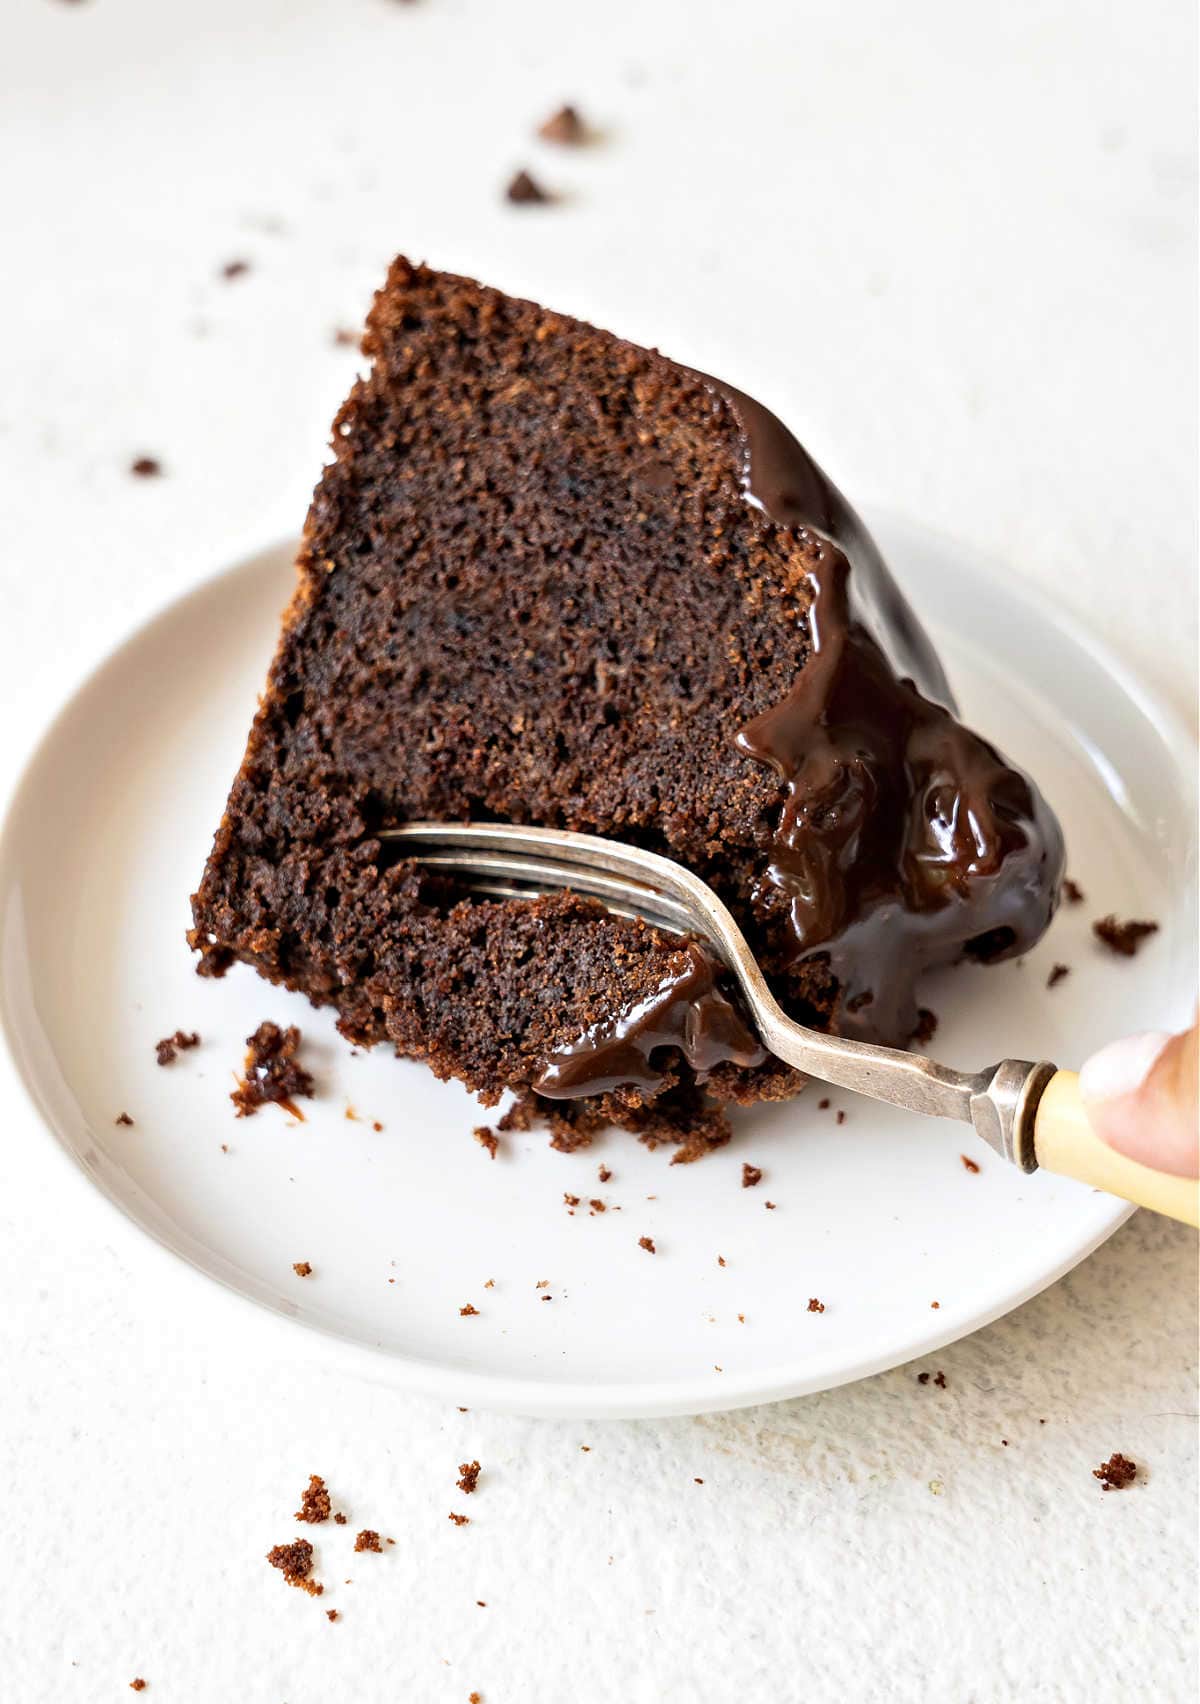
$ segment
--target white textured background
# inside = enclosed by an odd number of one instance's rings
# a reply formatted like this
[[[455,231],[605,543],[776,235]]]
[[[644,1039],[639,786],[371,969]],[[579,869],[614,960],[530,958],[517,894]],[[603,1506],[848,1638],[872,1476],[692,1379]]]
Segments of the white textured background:
[[[1190,715],[1195,686],[1195,35],[1191,0],[1013,0],[999,8],[942,0],[587,0],[0,0],[0,785],[6,787],[55,700],[133,622],[218,565],[298,527],[355,355],[332,344],[333,327],[354,324],[397,248],[583,314],[734,380],[778,408],[855,498],[905,512],[995,552],[1047,587]],[[1167,1701],[1195,1695],[1195,1238],[1143,1215],[1055,1290],[933,1361],[817,1398],[710,1420],[582,1425],[462,1415],[323,1371],[304,1355],[257,1364],[205,1315],[139,1290],[96,1224],[39,1195],[21,1156],[39,1133],[6,1113],[0,1217],[0,1444],[5,1482],[0,1582],[0,1697],[26,1704],[95,1704],[144,1674],[153,1704],[274,1704],[607,1701]],[[339,1581],[337,1627],[263,1565],[310,1470],[323,1473],[355,1523],[377,1525],[397,1546],[341,1567],[348,1531],[319,1528],[323,1577]],[[564,98],[575,98],[606,136],[582,154],[533,143],[530,129]],[[521,163],[565,195],[554,209],[510,209],[499,191]],[[467,1529],[447,1524],[457,1461],[477,1454],[486,1469]],[[1104,1496],[1089,1470],[1116,1448],[1147,1464],[1143,1484]],[[136,482],[125,470],[139,453],[161,458],[168,477]],[[217,272],[237,257],[252,271],[228,284]],[[941,1366],[947,1390],[915,1383]]]

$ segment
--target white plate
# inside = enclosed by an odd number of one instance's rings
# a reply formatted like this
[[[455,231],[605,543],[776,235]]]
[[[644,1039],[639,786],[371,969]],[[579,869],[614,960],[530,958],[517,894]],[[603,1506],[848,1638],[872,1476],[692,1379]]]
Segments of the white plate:
[[[1095,1248],[1128,1213],[1123,1203],[1050,1176],[1023,1177],[994,1158],[966,1131],[835,1094],[846,1122],[816,1108],[820,1089],[791,1104],[741,1114],[730,1146],[689,1168],[614,1131],[573,1157],[552,1153],[542,1132],[507,1138],[495,1164],[471,1137],[484,1116],[463,1089],[383,1054],[352,1056],[325,1014],[236,967],[222,983],[197,980],[184,941],[189,902],[240,753],[292,577],[290,547],[278,547],[213,578],[137,632],[73,697],[36,752],[13,801],[0,854],[0,1008],[18,1073],[68,1165],[52,1169],[53,1191],[82,1176],[153,1261],[156,1280],[187,1269],[207,1275],[204,1296],[236,1295],[242,1328],[309,1325],[308,1344],[397,1384],[458,1401],[539,1414],[642,1415],[710,1410],[814,1391],[894,1365],[964,1334],[1026,1299]],[[1098,648],[943,541],[884,520],[880,540],[937,641],[968,718],[1035,774],[1065,823],[1071,872],[1087,893],[1024,963],[947,972],[924,990],[941,1019],[937,1055],[973,1069],[1008,1054],[1073,1063],[1115,1032],[1183,1020],[1194,996],[1192,747],[1167,714]],[[246,1035],[265,1017],[301,1023],[320,1095],[297,1126],[275,1107],[235,1123],[228,1095]],[[1135,961],[1116,960],[1090,939],[1090,920],[1108,911],[1163,922]],[[154,1041],[179,1026],[200,1030],[204,1045],[165,1070],[155,1065]],[[739,1187],[744,1159],[764,1168],[758,1189]],[[1054,960],[1073,971],[1052,993],[1045,985]],[[563,1192],[584,1198],[571,1217]]]

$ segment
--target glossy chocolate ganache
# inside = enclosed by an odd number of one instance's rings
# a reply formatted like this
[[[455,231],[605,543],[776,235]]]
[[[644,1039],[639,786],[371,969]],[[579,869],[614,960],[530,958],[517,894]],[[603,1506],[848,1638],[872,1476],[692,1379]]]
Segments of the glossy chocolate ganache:
[[[832,1028],[843,1036],[904,1046],[918,1027],[917,984],[923,972],[966,956],[986,963],[1022,953],[1041,936],[1056,908],[1065,859],[1060,825],[1030,780],[956,719],[954,701],[938,658],[861,521],[787,428],[761,404],[721,382],[702,375],[717,408],[731,410],[743,435],[745,496],[770,522],[793,533],[807,554],[809,656],[786,698],[730,735],[749,759],[773,768],[784,788],[783,802],[753,899],[756,908],[786,907],[792,964],[822,959],[837,977],[841,995]],[[717,986],[719,967],[706,949],[692,946],[685,968],[665,981],[654,997],[589,1032],[548,1060],[535,1088],[546,1098],[574,1098],[628,1086],[650,1091],[662,1082],[652,1058],[659,1049],[678,1048],[701,1079],[719,1063],[756,1064],[754,1038]]]

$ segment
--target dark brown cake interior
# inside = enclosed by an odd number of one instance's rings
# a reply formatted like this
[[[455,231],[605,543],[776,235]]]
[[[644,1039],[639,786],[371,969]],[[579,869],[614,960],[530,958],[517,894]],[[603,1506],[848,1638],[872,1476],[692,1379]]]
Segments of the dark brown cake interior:
[[[377,834],[418,818],[512,820],[607,834],[666,853],[703,874],[733,909],[788,1009],[815,1025],[847,1023],[828,953],[798,953],[785,896],[765,878],[786,792],[780,776],[736,744],[737,733],[787,700],[812,650],[808,613],[822,538],[774,522],[746,501],[746,436],[734,407],[699,375],[565,317],[399,259],[375,302],[363,347],[372,364],[334,423],[335,458],[317,488],[299,563],[299,581],[267,687],[193,910],[202,970],[219,975],[234,957],[338,1010],[344,1032],[362,1043],[385,1038],[492,1099],[506,1086],[528,1093],[552,1055],[650,996],[682,968],[680,943],[573,898],[480,904],[396,858]],[[657,1087],[623,1087],[554,1108],[560,1139],[612,1118],[654,1135],[726,1131],[712,1096],[747,1100],[794,1091],[796,1077],[776,1062],[720,1065],[702,1086],[682,1054],[659,1055]],[[873,967],[896,1043],[915,1026],[915,961],[901,931],[872,928]],[[968,909],[925,960],[942,962],[966,950],[974,926]],[[1053,846],[1040,857],[1044,900],[1026,935],[1048,921],[1058,877]],[[1010,931],[997,950],[1029,944]]]

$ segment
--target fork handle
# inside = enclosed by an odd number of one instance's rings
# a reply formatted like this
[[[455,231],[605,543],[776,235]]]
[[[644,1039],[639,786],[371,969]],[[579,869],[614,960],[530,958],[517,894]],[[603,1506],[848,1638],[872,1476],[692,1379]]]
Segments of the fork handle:
[[[1120,1153],[1103,1140],[1092,1127],[1081,1100],[1077,1073],[1058,1070],[1047,1085],[1037,1105],[1034,1129],[1035,1155],[1040,1168],[1076,1180],[1195,1227],[1200,1216],[1200,1180],[1157,1171]]]

